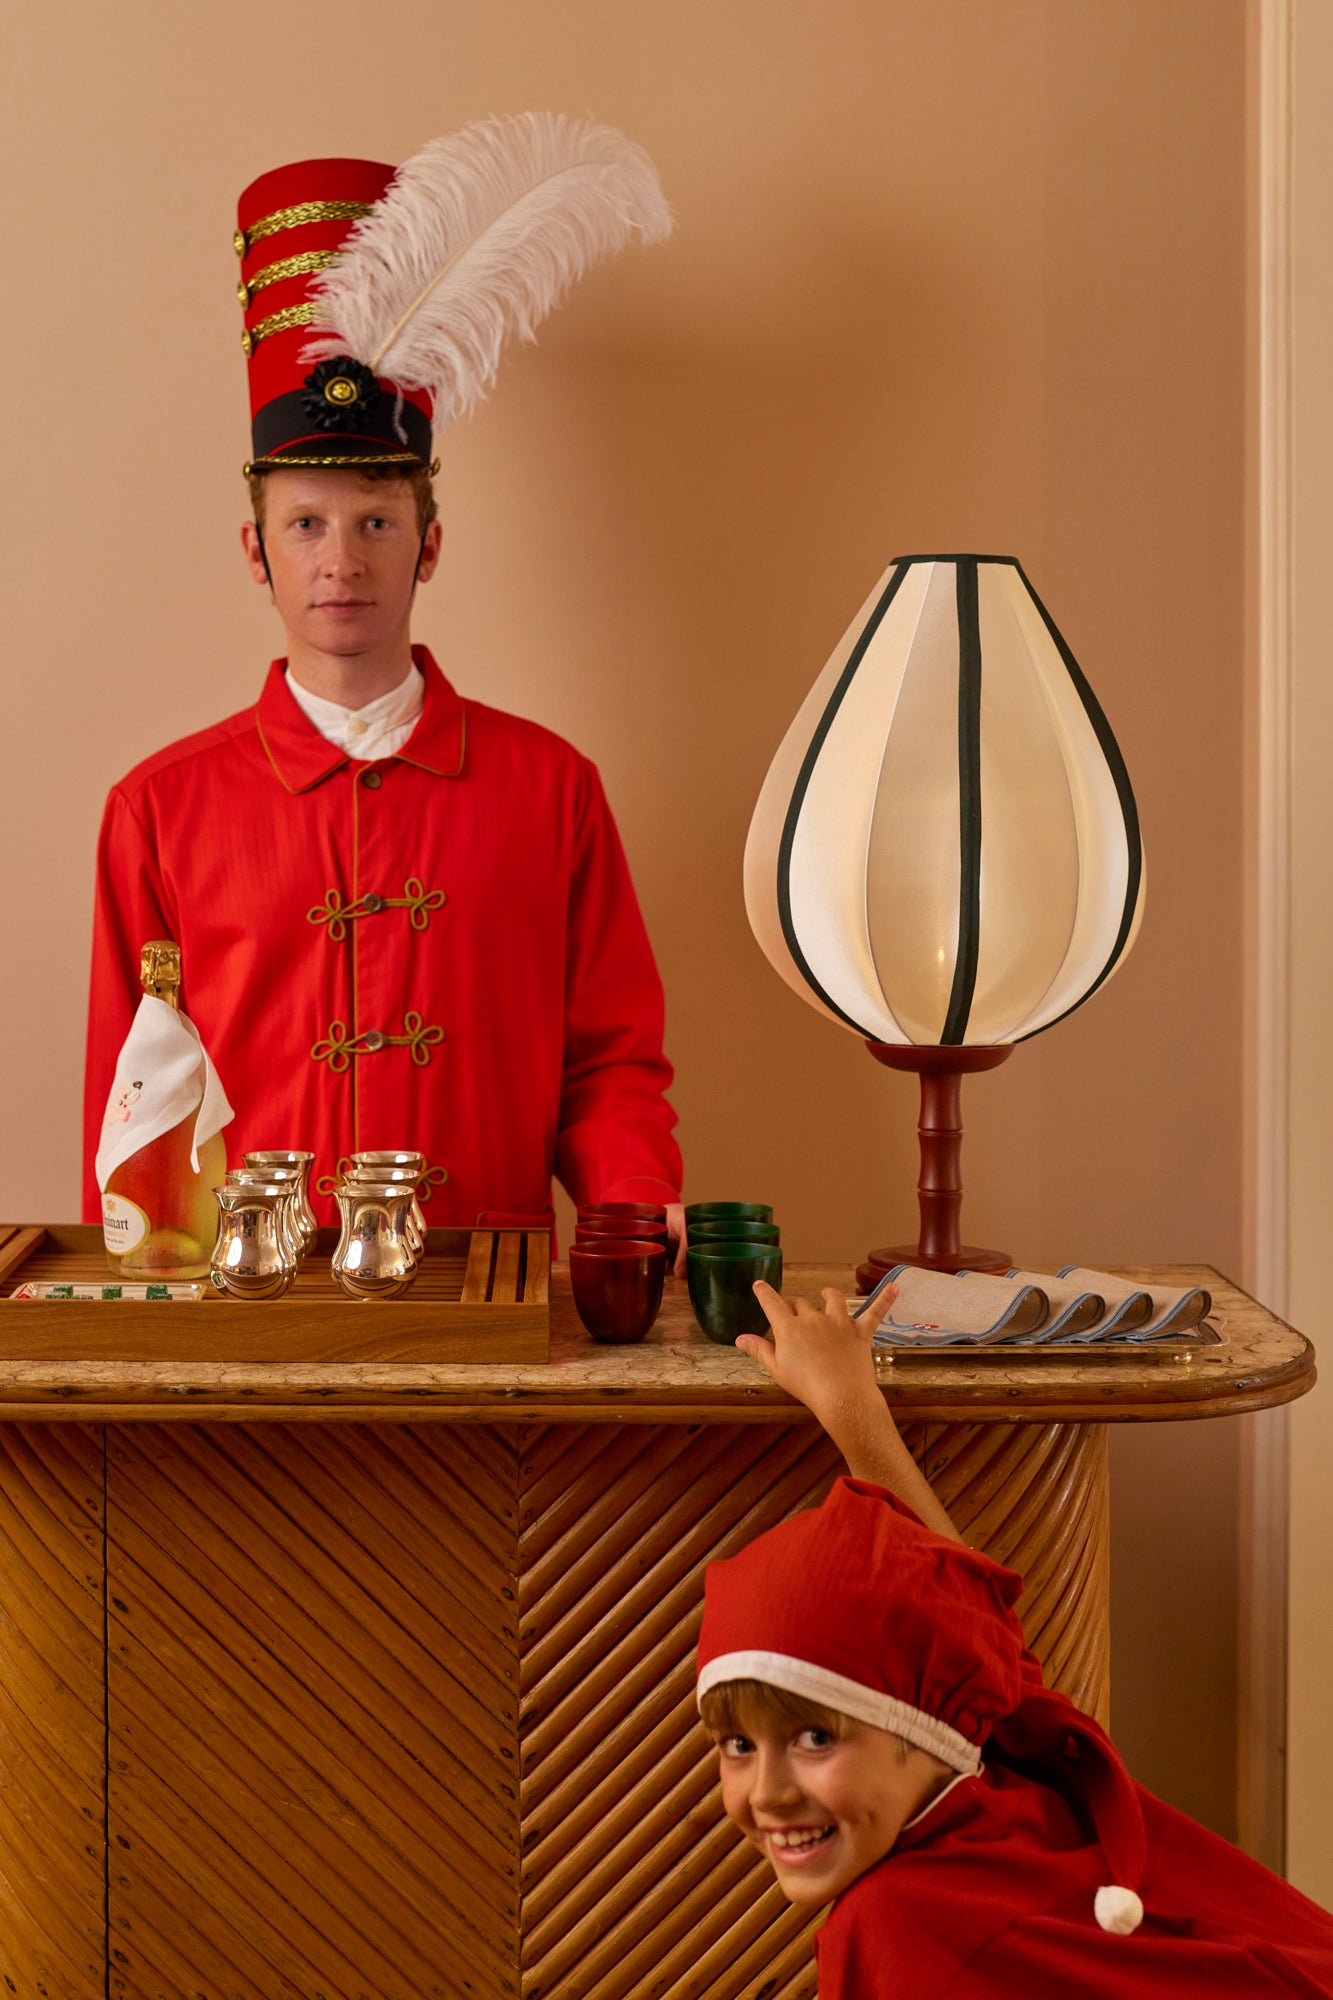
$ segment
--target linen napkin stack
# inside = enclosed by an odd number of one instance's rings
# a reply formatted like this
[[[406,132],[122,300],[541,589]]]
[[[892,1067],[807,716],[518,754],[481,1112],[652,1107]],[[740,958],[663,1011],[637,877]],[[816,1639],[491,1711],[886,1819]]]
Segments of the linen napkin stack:
[[[1002,1277],[964,1271],[956,1276],[901,1265],[890,1274],[899,1293],[888,1309],[871,1308],[876,1343],[928,1348],[1006,1345],[1091,1344],[1107,1341],[1142,1343],[1177,1337],[1198,1327],[1212,1308],[1211,1295],[1201,1288],[1167,1289],[1138,1285],[1102,1272],[1070,1265],[1054,1275],[1012,1269]]]
[[[1137,1343],[1172,1337],[1197,1327],[1212,1310],[1212,1297],[1206,1289],[1145,1287],[1109,1274],[1071,1266],[1059,1272],[1059,1281],[1078,1283],[1103,1295],[1108,1313],[1079,1338],[1093,1341],[1110,1336],[1128,1338]],[[1124,1318],[1126,1308],[1132,1309],[1132,1317]]]

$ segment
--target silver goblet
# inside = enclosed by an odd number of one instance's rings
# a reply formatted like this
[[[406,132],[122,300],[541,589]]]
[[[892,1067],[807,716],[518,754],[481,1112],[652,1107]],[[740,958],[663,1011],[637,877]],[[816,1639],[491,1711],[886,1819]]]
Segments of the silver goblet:
[[[281,1170],[274,1177],[285,1177],[286,1173],[294,1171],[298,1174],[298,1189],[293,1211],[302,1245],[301,1254],[303,1259],[314,1248],[318,1225],[309,1197],[309,1180],[315,1156],[311,1151],[279,1150],[273,1151],[246,1152],[242,1157],[246,1169]]]
[[[416,1277],[417,1259],[412,1248],[411,1211],[415,1194],[411,1183],[347,1182],[335,1190],[341,1221],[340,1239],[331,1264],[335,1281],[347,1296],[360,1300],[393,1298],[406,1291]]]
[[[398,1168],[377,1168],[370,1165],[354,1164],[343,1181],[343,1186],[382,1184],[411,1187],[412,1199],[408,1223],[408,1241],[415,1258],[419,1260],[426,1247],[427,1224],[419,1200],[420,1172]]]
[[[217,1290],[240,1300],[267,1300],[281,1297],[290,1287],[296,1275],[296,1261],[285,1215],[291,1189],[281,1184],[229,1185],[214,1190],[219,1207],[219,1233],[210,1259],[210,1281]]]

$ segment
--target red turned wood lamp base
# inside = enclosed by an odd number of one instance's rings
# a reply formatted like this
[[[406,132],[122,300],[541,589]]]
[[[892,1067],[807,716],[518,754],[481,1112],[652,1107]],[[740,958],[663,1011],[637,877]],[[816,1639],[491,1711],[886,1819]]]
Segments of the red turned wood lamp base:
[[[919,1074],[922,1086],[919,1125],[921,1168],[919,1183],[920,1235],[918,1243],[874,1249],[856,1271],[860,1291],[867,1292],[894,1266],[904,1264],[947,1273],[969,1270],[998,1273],[1012,1268],[1010,1253],[962,1244],[960,1230],[962,1191],[960,1161],[963,1132],[961,1118],[961,1076],[996,1068],[1011,1055],[1012,1045],[965,1047],[890,1045],[869,1041],[865,1044],[874,1058],[890,1068]]]

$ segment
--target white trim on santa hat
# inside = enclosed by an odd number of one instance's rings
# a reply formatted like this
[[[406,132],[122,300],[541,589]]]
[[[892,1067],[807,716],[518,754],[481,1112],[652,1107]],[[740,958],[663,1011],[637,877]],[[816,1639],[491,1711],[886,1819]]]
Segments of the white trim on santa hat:
[[[975,1775],[981,1764],[981,1750],[951,1726],[896,1698],[799,1658],[769,1651],[739,1651],[718,1656],[707,1663],[698,1675],[697,1700],[713,1687],[729,1681],[757,1679],[897,1735],[940,1760],[962,1776]]]

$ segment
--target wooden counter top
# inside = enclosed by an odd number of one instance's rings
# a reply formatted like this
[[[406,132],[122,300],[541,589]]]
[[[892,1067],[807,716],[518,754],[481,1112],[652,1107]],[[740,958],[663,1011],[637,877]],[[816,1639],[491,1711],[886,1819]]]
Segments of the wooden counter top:
[[[661,1318],[643,1343],[626,1347],[594,1345],[576,1321],[565,1266],[553,1270],[551,1361],[544,1367],[271,1364],[0,1361],[0,1420],[152,1421],[477,1422],[791,1423],[805,1420],[803,1408],[772,1386],[747,1356],[709,1343],[693,1322],[684,1280],[669,1280]],[[1171,1266],[1127,1270],[1122,1275],[1172,1286],[1200,1284],[1210,1289],[1225,1338],[1219,1347],[1192,1350],[1166,1342],[1121,1360],[1088,1350],[1086,1358],[1041,1360],[1030,1352],[897,1358],[878,1372],[892,1407],[910,1422],[1159,1421],[1238,1414],[1294,1400],[1316,1381],[1311,1343],[1207,1266]],[[853,1286],[848,1266],[792,1265],[783,1291],[817,1296],[821,1285]],[[210,1308],[181,1306],[161,1310],[192,1312]],[[225,1306],[218,1306],[219,1331],[225,1328]]]

